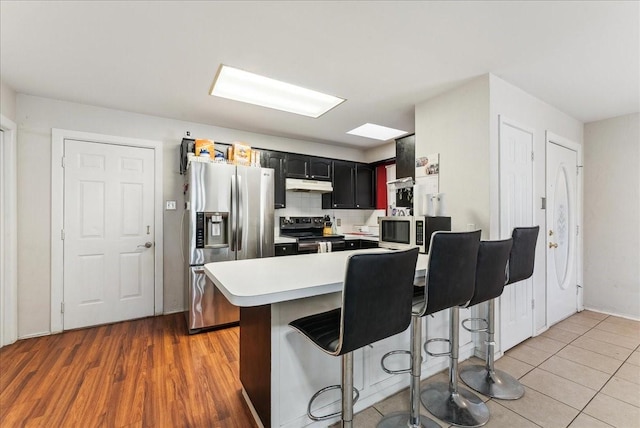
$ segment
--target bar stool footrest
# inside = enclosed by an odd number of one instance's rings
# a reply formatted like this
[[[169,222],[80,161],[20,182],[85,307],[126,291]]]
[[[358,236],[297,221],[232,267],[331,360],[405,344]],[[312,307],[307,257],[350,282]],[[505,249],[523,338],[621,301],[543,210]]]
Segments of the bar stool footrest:
[[[340,411],[336,412],[326,415],[322,415],[318,416],[313,414],[311,411],[312,406],[315,400],[322,394],[332,390],[338,389],[342,389],[342,385],[332,385],[323,388],[316,392],[309,401],[307,411],[307,415],[311,420],[316,421],[321,421],[329,419],[340,415],[343,413]],[[354,387],[353,389],[355,393],[354,396],[353,403],[355,404],[359,398],[359,393],[358,389]]]
[[[487,332],[489,324],[486,318],[468,318],[463,320],[461,324],[464,329],[472,333],[483,332]],[[482,326],[476,328],[472,327],[468,327],[465,323],[470,323],[473,322],[478,322],[484,325]]]
[[[441,338],[434,338],[426,341],[424,345],[424,351],[430,356],[435,357],[439,357],[450,356],[452,351],[448,351],[439,353],[431,352],[428,350],[428,346],[430,343],[437,342],[446,342],[450,344],[452,343],[449,339]]]
[[[389,357],[400,354],[405,355],[405,354],[411,356],[411,351],[405,350],[395,350],[387,353],[383,355],[380,362],[382,370],[387,373],[395,375],[398,374],[410,373],[412,369],[411,365],[408,369],[403,369],[393,370],[386,368],[385,364],[385,360]],[[424,362],[424,358],[421,358],[421,361]]]

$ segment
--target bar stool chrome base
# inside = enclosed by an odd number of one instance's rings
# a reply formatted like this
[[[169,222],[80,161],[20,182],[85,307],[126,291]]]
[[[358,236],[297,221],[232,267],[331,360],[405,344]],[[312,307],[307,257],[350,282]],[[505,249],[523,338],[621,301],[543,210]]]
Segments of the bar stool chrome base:
[[[521,398],[525,392],[524,388],[520,382],[510,375],[502,371],[498,370],[489,371],[486,367],[478,365],[464,367],[460,372],[460,377],[467,386],[484,395],[499,399],[508,400],[513,400]]]
[[[428,411],[437,418],[457,426],[470,427],[479,427],[486,424],[489,420],[490,414],[489,410],[485,403],[476,395],[464,389],[460,389],[456,392],[451,391],[448,383],[437,382],[439,383],[429,384],[427,389],[423,390],[421,394],[421,401]]]
[[[410,412],[395,412],[387,415],[377,424],[377,428],[441,428],[440,425],[424,415],[419,415],[419,420],[417,424],[412,424],[409,422],[411,416]]]

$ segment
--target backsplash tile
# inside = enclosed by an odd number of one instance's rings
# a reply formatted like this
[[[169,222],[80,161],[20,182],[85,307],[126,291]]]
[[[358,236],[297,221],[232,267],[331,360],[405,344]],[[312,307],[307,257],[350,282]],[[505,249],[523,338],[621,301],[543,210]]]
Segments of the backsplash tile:
[[[345,233],[354,231],[354,226],[364,225],[377,226],[377,218],[385,215],[385,210],[344,210],[322,209],[322,197],[320,193],[292,192],[291,191],[286,193],[286,208],[278,209],[274,211],[275,220],[274,224],[275,228],[275,236],[279,236],[279,218],[293,216],[320,216],[329,215],[334,222],[337,218],[341,220],[341,226],[337,226],[337,233]]]

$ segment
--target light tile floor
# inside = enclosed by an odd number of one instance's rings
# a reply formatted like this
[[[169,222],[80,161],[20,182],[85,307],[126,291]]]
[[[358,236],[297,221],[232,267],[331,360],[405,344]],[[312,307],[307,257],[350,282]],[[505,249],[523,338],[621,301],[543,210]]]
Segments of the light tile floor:
[[[640,428],[640,322],[589,311],[583,311],[555,325],[538,337],[531,338],[507,352],[503,357],[496,361],[496,367],[519,379],[525,387],[525,396],[518,400],[510,401],[484,398],[492,416],[485,427],[560,427],[583,428],[598,427]],[[354,425],[358,428],[372,428],[387,413],[408,410],[408,390],[407,389],[355,415]],[[447,380],[446,372],[441,372],[422,382],[423,388],[427,383]],[[430,417],[444,427],[449,425],[432,417],[425,408],[421,406],[423,414]],[[473,358],[460,364],[484,364],[480,359]],[[461,380],[458,385],[465,387]]]

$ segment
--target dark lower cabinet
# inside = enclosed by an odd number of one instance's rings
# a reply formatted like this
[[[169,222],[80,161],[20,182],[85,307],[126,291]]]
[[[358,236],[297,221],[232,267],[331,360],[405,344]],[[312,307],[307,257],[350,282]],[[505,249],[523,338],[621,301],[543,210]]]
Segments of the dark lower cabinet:
[[[345,249],[348,250],[364,249],[373,248],[378,248],[378,242],[376,241],[363,240],[357,239],[352,240],[345,240]]]
[[[360,247],[360,240],[346,240],[345,243],[345,250],[352,250],[359,249]]]
[[[275,250],[274,254],[276,257],[281,256],[286,256],[293,255],[297,254],[297,244],[295,243],[284,243],[282,244],[275,244]]]
[[[377,241],[361,240],[360,241],[360,248],[364,249],[367,248],[378,248],[378,246],[379,246]]]

